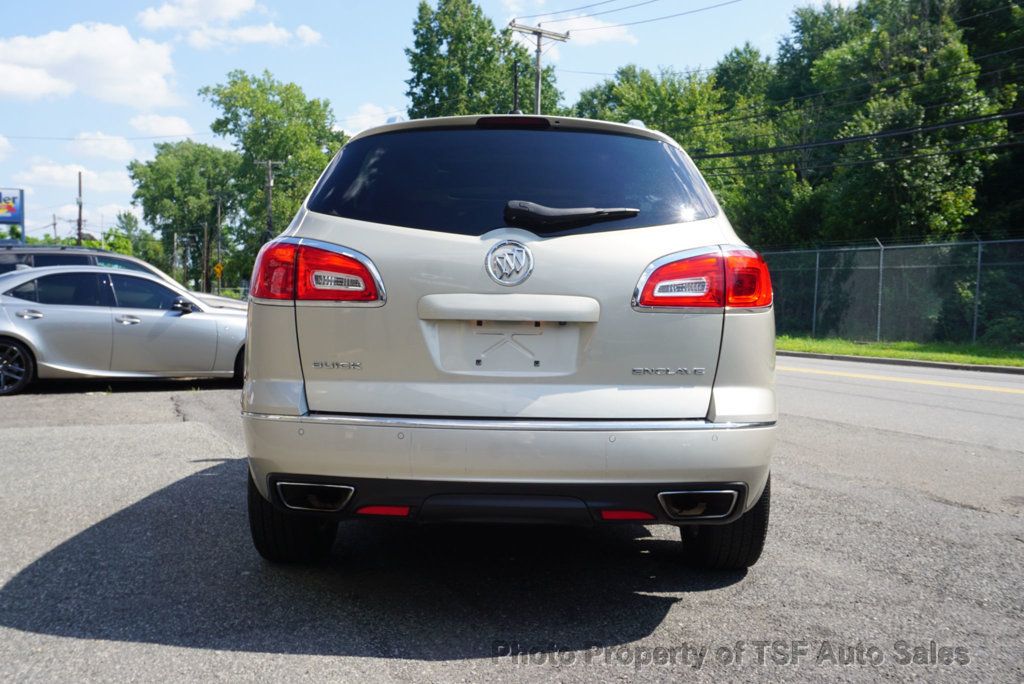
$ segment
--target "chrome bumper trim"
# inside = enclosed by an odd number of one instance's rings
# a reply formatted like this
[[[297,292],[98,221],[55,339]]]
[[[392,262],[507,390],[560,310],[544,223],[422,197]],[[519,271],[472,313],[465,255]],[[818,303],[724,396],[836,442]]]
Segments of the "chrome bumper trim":
[[[334,414],[310,414],[295,416],[242,412],[243,418],[292,423],[341,425],[351,427],[382,427],[408,429],[447,429],[472,430],[605,432],[756,429],[775,426],[775,421],[753,422],[733,422],[715,423],[699,419],[671,420],[573,420],[443,418],[374,416]]]

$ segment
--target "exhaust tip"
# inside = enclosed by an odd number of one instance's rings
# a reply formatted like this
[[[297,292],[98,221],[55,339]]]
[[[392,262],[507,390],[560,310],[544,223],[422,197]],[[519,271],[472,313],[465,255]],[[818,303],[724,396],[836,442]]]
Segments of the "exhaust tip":
[[[663,492],[658,494],[658,498],[665,512],[670,518],[680,520],[700,520],[721,519],[729,517],[733,512],[739,497],[737,490],[691,490],[687,491]]]
[[[276,482],[276,488],[281,501],[286,508],[301,511],[328,512],[336,512],[343,509],[354,493],[354,487],[343,485],[291,482]]]

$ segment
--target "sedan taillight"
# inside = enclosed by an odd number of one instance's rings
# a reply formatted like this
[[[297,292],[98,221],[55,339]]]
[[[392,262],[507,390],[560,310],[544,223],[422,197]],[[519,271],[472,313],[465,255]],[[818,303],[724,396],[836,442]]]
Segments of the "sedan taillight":
[[[269,243],[261,249],[254,268],[252,296],[256,298],[305,301],[332,301],[368,304],[383,303],[383,293],[369,260],[357,253],[341,248],[336,251],[293,242],[278,241]]]
[[[772,304],[772,290],[768,268],[762,257],[752,250],[740,247],[725,247],[677,259],[666,258],[651,265],[641,280],[634,305],[640,308],[763,308]]]

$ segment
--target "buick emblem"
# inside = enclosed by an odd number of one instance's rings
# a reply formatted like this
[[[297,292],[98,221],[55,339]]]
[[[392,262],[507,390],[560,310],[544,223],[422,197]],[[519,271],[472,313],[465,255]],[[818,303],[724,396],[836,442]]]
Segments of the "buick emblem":
[[[515,286],[525,281],[531,273],[534,265],[532,253],[524,244],[513,240],[506,240],[496,244],[488,251],[485,262],[488,274],[498,284],[506,286]]]

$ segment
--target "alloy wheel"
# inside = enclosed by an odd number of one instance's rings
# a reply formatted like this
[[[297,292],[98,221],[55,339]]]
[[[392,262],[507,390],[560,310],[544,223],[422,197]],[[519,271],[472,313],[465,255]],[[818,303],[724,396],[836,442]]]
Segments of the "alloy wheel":
[[[0,394],[11,392],[21,387],[24,383],[28,366],[28,359],[20,348],[12,344],[0,341]]]

